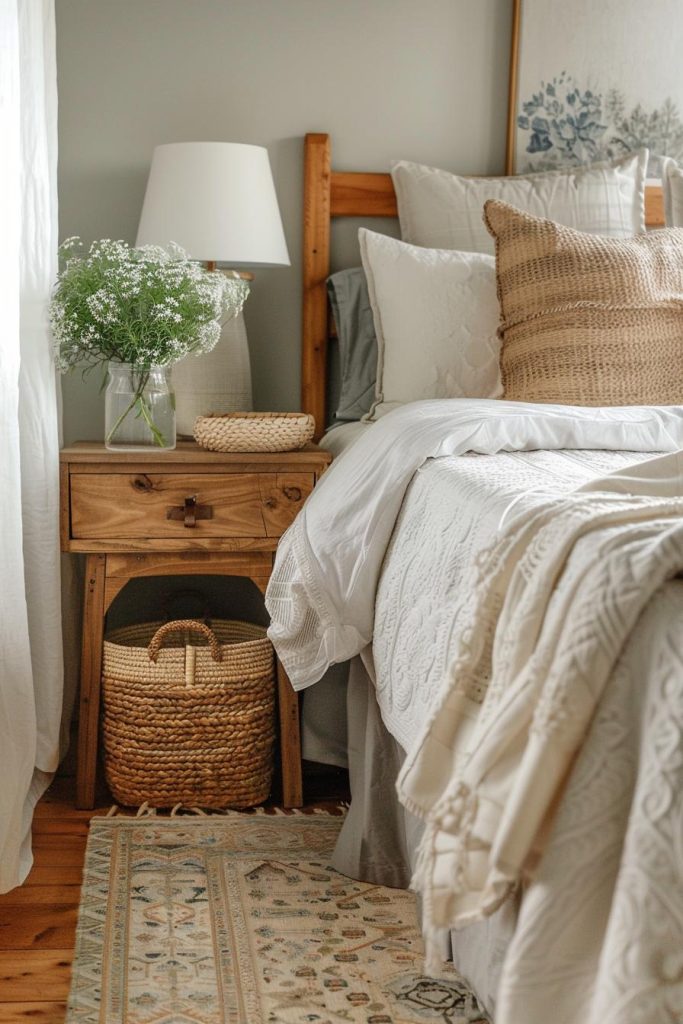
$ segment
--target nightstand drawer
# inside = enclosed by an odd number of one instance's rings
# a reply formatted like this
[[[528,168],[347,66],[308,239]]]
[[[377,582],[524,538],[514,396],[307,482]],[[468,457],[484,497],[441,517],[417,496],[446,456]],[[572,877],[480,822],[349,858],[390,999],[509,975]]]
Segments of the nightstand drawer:
[[[313,487],[314,473],[247,473],[241,474],[193,473],[85,473],[71,472],[70,479],[71,535],[74,539],[177,538],[278,538],[292,522]]]

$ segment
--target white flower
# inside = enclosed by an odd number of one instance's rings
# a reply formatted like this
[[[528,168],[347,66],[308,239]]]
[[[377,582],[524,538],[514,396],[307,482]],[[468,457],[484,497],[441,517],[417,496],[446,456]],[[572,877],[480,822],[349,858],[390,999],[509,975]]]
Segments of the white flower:
[[[248,294],[248,285],[239,278],[228,278],[221,272],[208,272],[175,243],[166,250],[154,245],[133,249],[121,240],[102,239],[93,243],[86,256],[75,255],[74,250],[81,245],[79,238],[71,238],[60,249],[65,262],[56,285],[50,312],[57,366],[63,372],[79,364],[94,364],[112,359],[144,365],[160,365],[176,361],[191,352],[209,351],[220,337],[221,319],[239,314]]]

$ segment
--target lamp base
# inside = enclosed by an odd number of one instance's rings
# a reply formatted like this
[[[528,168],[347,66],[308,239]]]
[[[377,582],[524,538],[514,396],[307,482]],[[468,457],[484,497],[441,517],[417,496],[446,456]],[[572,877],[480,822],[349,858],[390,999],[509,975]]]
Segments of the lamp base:
[[[178,437],[192,439],[195,418],[200,415],[238,411],[250,411],[253,407],[251,376],[248,342],[244,318],[242,314],[231,320],[223,327],[219,341],[211,352],[200,355],[189,355],[173,366],[173,386],[176,397],[176,426]]]

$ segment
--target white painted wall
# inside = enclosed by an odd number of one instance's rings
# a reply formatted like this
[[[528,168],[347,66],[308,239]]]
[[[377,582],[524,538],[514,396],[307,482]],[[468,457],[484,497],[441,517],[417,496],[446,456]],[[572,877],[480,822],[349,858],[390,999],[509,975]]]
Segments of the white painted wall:
[[[246,311],[252,361],[256,409],[298,409],[299,386],[302,177],[302,136],[308,131],[331,132],[334,167],[343,170],[387,170],[391,158],[412,159],[464,173],[503,173],[511,0],[56,0],[59,104],[59,189],[61,238],[79,233],[87,243],[102,236],[134,240],[152,150],[157,143],[224,139],[268,146],[293,266],[259,272]],[[65,441],[102,438],[102,400],[95,377],[84,384],[77,375],[64,380]],[[333,252],[339,266],[355,261],[355,225],[345,223],[337,235]]]

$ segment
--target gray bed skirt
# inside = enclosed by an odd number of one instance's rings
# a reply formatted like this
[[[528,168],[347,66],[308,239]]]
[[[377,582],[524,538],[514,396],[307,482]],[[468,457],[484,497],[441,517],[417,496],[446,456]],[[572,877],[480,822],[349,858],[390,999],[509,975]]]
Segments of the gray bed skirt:
[[[374,694],[373,684],[361,660],[358,656],[350,663],[347,693],[347,728],[348,756],[352,801],[333,856],[334,867],[343,874],[377,884],[408,888],[423,827],[421,822],[402,807],[396,795],[395,782],[406,753],[384,726]],[[495,1013],[496,993],[504,956],[515,926],[518,905],[508,900],[492,917],[460,931],[443,934],[443,958],[451,958],[490,1015]]]

